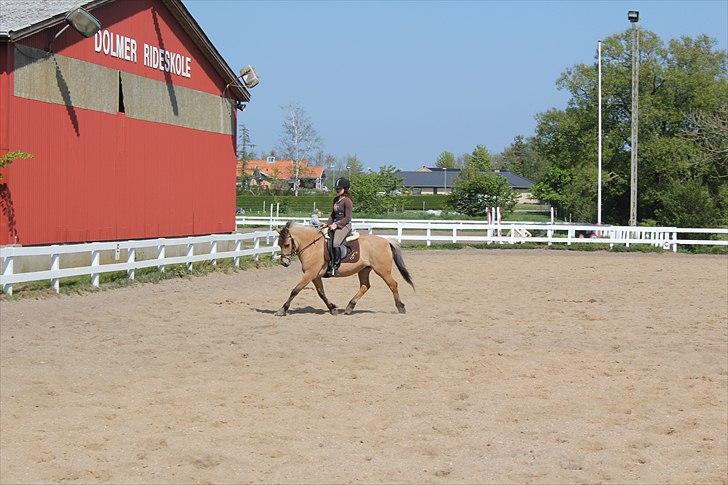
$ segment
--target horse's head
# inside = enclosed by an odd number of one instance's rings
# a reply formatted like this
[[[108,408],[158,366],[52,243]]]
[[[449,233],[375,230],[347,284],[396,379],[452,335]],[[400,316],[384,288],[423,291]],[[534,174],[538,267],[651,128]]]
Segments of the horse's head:
[[[281,250],[280,264],[287,268],[291,263],[291,258],[295,253],[295,243],[290,233],[291,221],[285,225],[276,229],[279,235],[277,243]]]

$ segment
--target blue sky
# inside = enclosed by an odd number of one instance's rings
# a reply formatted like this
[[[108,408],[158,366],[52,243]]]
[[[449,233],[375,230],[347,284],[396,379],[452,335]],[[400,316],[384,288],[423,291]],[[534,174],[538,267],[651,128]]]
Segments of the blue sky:
[[[255,2],[204,0],[183,0],[188,8],[235,71],[247,63],[257,67],[262,83],[252,91],[253,98],[242,118],[260,152],[277,146],[283,117],[280,106],[293,101],[304,106],[324,142],[324,150],[339,156],[355,152],[369,168],[391,163],[408,170],[432,162],[443,149],[459,153],[469,152],[477,144],[484,144],[494,153],[501,151],[518,134],[530,135],[535,127],[534,115],[553,107],[563,107],[568,97],[556,89],[554,82],[565,68],[579,62],[593,62],[598,40],[629,27],[625,12],[632,9],[640,10],[640,24],[665,39],[705,33],[717,39],[721,49],[728,49],[728,1],[535,2]]]

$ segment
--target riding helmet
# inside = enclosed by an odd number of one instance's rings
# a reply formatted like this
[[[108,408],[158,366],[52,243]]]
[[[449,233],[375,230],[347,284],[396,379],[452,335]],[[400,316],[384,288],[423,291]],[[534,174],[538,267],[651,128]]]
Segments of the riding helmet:
[[[339,178],[336,182],[336,189],[344,189],[348,190],[350,187],[350,182],[347,178],[341,177],[343,178]]]

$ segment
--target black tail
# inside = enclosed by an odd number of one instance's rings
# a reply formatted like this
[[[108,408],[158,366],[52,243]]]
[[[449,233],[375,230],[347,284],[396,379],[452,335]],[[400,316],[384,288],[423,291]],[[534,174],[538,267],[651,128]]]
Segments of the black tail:
[[[400,246],[394,241],[389,241],[390,243],[394,261],[400,273],[407,283],[411,285],[414,290],[415,286],[412,280],[412,278],[404,263]]]

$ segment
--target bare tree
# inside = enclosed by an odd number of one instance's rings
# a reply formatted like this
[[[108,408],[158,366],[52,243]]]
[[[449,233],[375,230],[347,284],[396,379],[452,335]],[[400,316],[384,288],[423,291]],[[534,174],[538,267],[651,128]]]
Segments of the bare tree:
[[[280,144],[282,151],[286,158],[290,158],[293,163],[294,191],[296,197],[298,195],[300,180],[301,162],[312,157],[321,146],[321,140],[313,125],[302,107],[296,103],[290,103],[282,108],[285,114],[285,118],[283,124],[283,131],[280,140]]]

